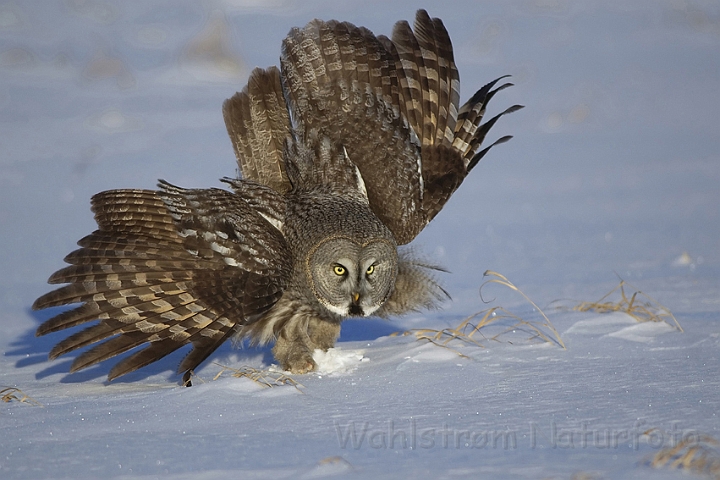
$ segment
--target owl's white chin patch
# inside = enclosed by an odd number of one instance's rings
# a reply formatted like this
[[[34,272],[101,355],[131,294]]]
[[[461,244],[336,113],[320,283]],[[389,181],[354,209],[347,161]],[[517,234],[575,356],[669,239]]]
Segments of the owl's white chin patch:
[[[330,311],[340,316],[345,317],[349,316],[349,308],[347,307],[341,307],[327,303],[323,302],[325,307]]]
[[[377,305],[375,305],[368,307],[364,308],[364,315],[362,316],[370,316],[381,306]]]
[[[355,309],[351,306],[347,306],[343,307],[326,303],[323,304],[329,311],[338,315],[342,317],[358,316],[367,317],[371,315],[380,307],[376,305],[368,306],[355,306]]]

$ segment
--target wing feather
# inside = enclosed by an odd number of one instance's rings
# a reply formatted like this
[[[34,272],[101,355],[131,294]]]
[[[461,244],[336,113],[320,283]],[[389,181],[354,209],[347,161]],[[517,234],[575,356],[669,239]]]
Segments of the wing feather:
[[[161,181],[159,190],[117,190],[99,193],[91,201],[99,229],[77,242],[80,248],[65,257],[69,265],[50,276],[50,284],[67,284],[37,299],[33,308],[81,304],[48,320],[37,329],[38,336],[99,320],[58,343],[50,353],[53,358],[88,346],[73,362],[72,371],[96,364],[124,352],[131,352],[110,370],[110,380],[146,365],[188,344],[193,347],[178,368],[187,375],[229,337],[238,332],[257,332],[264,341],[283,321],[262,327],[257,323],[281,298],[291,275],[292,256],[283,236],[286,194],[295,189],[320,187],[365,201],[401,244],[409,243],[441,209],[479,160],[494,146],[512,137],[504,136],[482,149],[487,134],[500,118],[523,107],[513,105],[483,123],[489,100],[511,85],[500,78],[482,87],[460,108],[459,79],[451,42],[442,21],[419,9],[412,27],[405,21],[397,22],[389,39],[346,22],[314,20],[302,29],[292,29],[282,44],[281,68],[254,69],[245,88],[224,103],[223,114],[243,180],[224,179],[235,191],[182,189]],[[430,304],[443,290],[436,287],[415,293],[417,304]],[[405,279],[424,278],[421,270],[409,264]],[[385,313],[403,310],[402,298]],[[280,316],[290,318],[297,314],[289,311]]]
[[[303,29],[292,29],[283,43],[281,62],[281,78],[292,116],[296,119],[298,136],[311,151],[320,151],[318,145],[327,140],[344,148],[350,161],[359,169],[372,210],[389,227],[399,244],[409,243],[440,210],[489,147],[476,154],[488,131],[500,117],[522,107],[513,105],[481,126],[488,101],[498,92],[511,85],[506,83],[494,88],[500,78],[481,89],[459,109],[459,77],[449,36],[441,20],[419,9],[413,27],[406,21],[397,22],[390,38],[376,37],[368,30],[345,22],[313,20]],[[330,182],[347,189],[351,186],[347,176],[335,174],[313,179],[319,182]],[[507,141],[506,136],[490,146]],[[323,161],[316,152],[315,163]]]
[[[286,141],[290,135],[290,118],[282,90],[279,71],[276,66],[265,69],[256,68],[250,75],[247,87],[223,103],[223,114],[227,129],[232,142],[243,178],[266,185],[281,193],[288,191],[290,187],[285,171],[283,154]]]
[[[38,309],[77,303],[82,305],[51,318],[37,329],[38,336],[94,321],[99,321],[59,342],[50,352],[51,359],[91,345],[73,361],[71,371],[82,369],[146,344],[144,348],[121,360],[109,373],[110,380],[153,362],[187,344],[194,346],[180,366],[180,372],[192,370],[204,360],[230,335],[245,325],[254,322],[275,304],[282,295],[290,273],[292,259],[281,232],[250,204],[264,202],[259,198],[252,198],[252,192],[257,192],[267,200],[273,197],[270,188],[249,186],[244,191],[240,181],[235,181],[236,194],[219,189],[187,190],[162,182],[160,191],[122,190],[104,192],[93,197],[93,208],[100,229],[79,241],[80,248],[65,258],[70,265],[52,274],[49,283],[68,284],[38,298],[32,307]],[[265,205],[266,216],[283,218],[281,196],[274,192],[274,198]]]
[[[356,165],[372,209],[392,231],[398,242],[407,241],[417,233],[413,231],[419,220],[414,217],[422,215],[421,205],[423,192],[417,139],[397,107],[388,103],[387,99],[398,95],[395,76],[380,77],[392,69],[392,58],[380,41],[366,29],[356,27],[348,23],[326,22],[315,20],[302,29],[293,29],[283,43],[282,70],[284,84],[293,116],[297,118],[303,142],[312,150],[319,152],[325,139],[337,146],[329,150],[345,151],[350,161]],[[360,188],[352,176],[334,175],[320,179],[348,188]]]

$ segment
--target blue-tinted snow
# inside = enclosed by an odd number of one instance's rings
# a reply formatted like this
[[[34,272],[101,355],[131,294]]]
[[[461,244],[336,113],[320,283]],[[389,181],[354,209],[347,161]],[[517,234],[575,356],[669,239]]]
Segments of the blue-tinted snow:
[[[719,437],[720,251],[720,5],[707,1],[582,2],[552,1],[473,2],[292,2],[288,1],[116,2],[69,0],[62,2],[7,2],[0,4],[0,298],[2,324],[0,386],[17,386],[44,406],[4,402],[0,414],[0,477],[5,478],[288,478],[350,475],[354,478],[569,478],[577,472],[601,478],[688,478],[673,470],[652,471],[643,461],[661,446],[700,432]],[[108,364],[68,376],[69,358],[47,362],[46,353],[63,335],[35,339],[33,329],[53,312],[31,312],[29,307],[77,240],[94,229],[88,198],[100,190],[123,187],[152,188],[159,177],[186,187],[219,186],[218,178],[235,174],[234,156],[221,118],[221,102],[241,88],[251,67],[278,64],[280,41],[289,29],[315,17],[347,20],[387,35],[397,19],[411,19],[419,6],[444,19],[455,45],[464,99],[490,79],[509,73],[516,85],[492,99],[490,114],[518,102],[527,108],[500,120],[489,137],[513,134],[515,139],[492,150],[417,242],[427,255],[453,272],[442,279],[453,299],[444,310],[388,321],[349,321],[330,361],[343,366],[334,372],[296,377],[303,386],[262,389],[248,380],[224,376],[212,382],[220,366],[268,368],[272,360],[268,350],[222,348],[198,373],[206,382],[182,389],[173,371],[182,353],[107,385]],[[662,324],[638,325],[622,314],[602,315],[545,309],[568,347],[532,344],[517,335],[511,343],[482,341],[486,348],[457,346],[467,357],[405,337],[386,336],[399,329],[454,326],[465,316],[487,307],[477,294],[487,268],[504,274],[543,308],[558,299],[597,300],[624,278],[671,309],[686,331],[682,334]],[[483,296],[528,317],[534,314],[518,295],[491,284]]]

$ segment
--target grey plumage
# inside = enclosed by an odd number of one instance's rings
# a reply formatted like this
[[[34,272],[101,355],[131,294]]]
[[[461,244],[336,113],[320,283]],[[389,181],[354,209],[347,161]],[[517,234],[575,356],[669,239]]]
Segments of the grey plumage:
[[[412,29],[406,21],[396,24],[391,38],[373,35],[369,30],[345,22],[313,20],[303,29],[292,29],[282,44],[281,68],[254,69],[245,88],[224,103],[223,114],[242,175],[241,179],[224,179],[231,189],[183,189],[161,181],[158,190],[118,190],[99,193],[91,200],[99,230],[79,241],[80,248],[66,257],[69,266],[53,274],[48,282],[69,284],[40,297],[33,305],[35,309],[79,303],[78,307],[51,318],[37,329],[38,336],[99,319],[97,323],[61,341],[49,354],[52,358],[93,344],[72,363],[71,372],[127,351],[134,351],[111,369],[110,379],[140,368],[189,343],[193,348],[177,369],[188,377],[227,338],[248,338],[257,343],[275,342],[273,353],[282,367],[298,374],[315,369],[312,350],[332,348],[339,334],[341,321],[348,316],[391,316],[433,306],[446,294],[431,275],[434,267],[397,250],[413,240],[442,207],[489,148],[510,138],[505,136],[478,152],[487,132],[501,116],[522,107],[514,105],[482,124],[488,100],[511,84],[492,81],[459,107],[459,78],[449,37],[441,21],[420,10]]]

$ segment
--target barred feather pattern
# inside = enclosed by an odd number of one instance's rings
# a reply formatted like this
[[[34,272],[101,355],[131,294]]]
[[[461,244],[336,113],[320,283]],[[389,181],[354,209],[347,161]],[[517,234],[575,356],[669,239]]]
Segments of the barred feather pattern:
[[[347,22],[313,20],[303,28],[293,28],[282,44],[280,68],[254,69],[245,88],[223,103],[223,115],[242,178],[222,180],[232,189],[183,189],[160,180],[159,190],[116,190],[99,193],[91,201],[99,229],[79,241],[80,248],[64,258],[69,265],[50,276],[51,284],[67,284],[37,299],[33,309],[80,304],[44,322],[37,330],[38,336],[82,325],[86,328],[64,339],[49,352],[52,358],[89,346],[73,360],[71,372],[128,352],[108,373],[111,379],[145,366],[184,346],[193,345],[177,369],[187,375],[229,337],[248,338],[257,343],[276,341],[273,353],[282,366],[299,374],[313,369],[312,349],[332,347],[344,316],[372,313],[385,317],[434,306],[448,295],[432,276],[437,267],[395,249],[412,241],[442,208],[469,173],[492,147],[509,139],[507,135],[483,147],[488,132],[501,117],[523,107],[514,105],[484,121],[487,105],[497,93],[512,85],[502,77],[485,85],[460,107],[460,82],[449,34],[440,20],[419,9],[413,25],[400,20],[388,38]],[[372,244],[388,263],[382,295],[374,293],[360,272],[357,285],[362,285],[365,304],[360,305],[360,289],[349,293],[339,288],[321,299],[310,275],[318,275],[323,286],[332,284],[333,269],[312,269],[329,259],[312,257],[321,243],[335,240],[342,259]],[[361,266],[357,272],[384,270],[374,264]]]
[[[347,23],[314,21],[303,29],[293,29],[283,43],[282,67],[284,84],[291,107],[301,126],[299,132],[305,143],[313,143],[314,139],[326,137],[344,147],[350,159],[357,166],[366,186],[368,199],[375,213],[392,231],[398,243],[404,243],[412,237],[415,226],[422,222],[422,194],[418,141],[397,109],[385,101],[386,96],[392,97],[392,81],[383,83],[382,73],[390,71],[390,58],[382,45],[370,32]],[[356,48],[362,43],[365,48]]]
[[[285,193],[290,188],[286,177],[283,156],[284,146],[290,135],[290,121],[289,114],[280,84],[280,73],[276,66],[265,69],[255,68],[248,79],[248,86],[223,103],[223,114],[228,132],[231,139],[241,173],[244,177],[268,186],[281,193]]]
[[[283,43],[281,80],[290,111],[296,119],[298,136],[307,143],[324,136],[343,146],[363,177],[372,209],[391,230],[399,244],[409,243],[441,209],[469,172],[493,145],[507,141],[510,137],[505,137],[477,153],[488,131],[500,117],[523,107],[514,105],[482,124],[487,103],[499,91],[512,85],[508,82],[494,88],[499,79],[483,87],[460,108],[459,77],[449,36],[441,21],[419,10],[413,28],[404,20],[395,25],[391,40],[384,36],[376,37],[366,29],[344,22],[314,20],[303,29],[293,29]]]
[[[61,341],[49,354],[53,358],[92,344],[96,345],[75,358],[70,371],[82,369],[142,345],[148,346],[125,358],[112,368],[107,378],[112,379],[153,362],[187,344],[194,346],[177,369],[181,372],[191,371],[238,329],[257,320],[282,296],[290,271],[291,255],[280,232],[240,195],[217,189],[186,190],[161,182],[162,191],[120,190],[104,192],[93,197],[92,206],[99,229],[78,242],[81,248],[64,258],[71,265],[53,274],[48,282],[69,284],[38,298],[32,307],[36,309],[79,303],[83,305],[48,320],[38,328],[37,334],[42,335],[100,319],[97,323]],[[262,196],[254,197],[245,190],[245,198],[261,202]],[[276,207],[283,204],[279,195],[274,193]],[[274,217],[282,217],[282,212],[274,211]],[[263,195],[272,196],[261,187]]]

